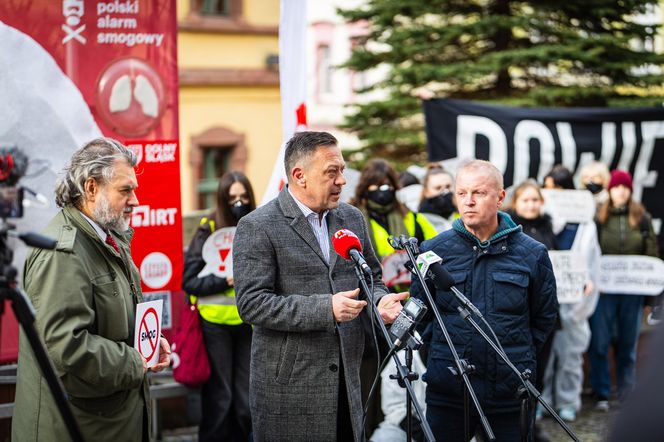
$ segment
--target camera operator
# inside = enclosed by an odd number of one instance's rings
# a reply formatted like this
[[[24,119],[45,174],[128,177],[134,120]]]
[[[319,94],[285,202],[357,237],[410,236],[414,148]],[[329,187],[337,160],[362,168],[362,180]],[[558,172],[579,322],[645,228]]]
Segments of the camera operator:
[[[148,393],[146,360],[133,348],[135,307],[142,299],[139,273],[130,256],[130,243],[133,232],[128,226],[132,210],[138,203],[135,191],[138,186],[135,172],[136,158],[125,146],[110,138],[99,138],[88,143],[73,154],[70,165],[56,187],[56,204],[62,208],[45,230],[45,234],[58,239],[56,250],[33,249],[27,259],[24,271],[24,286],[37,312],[35,324],[67,394],[74,415],[85,440],[148,441]],[[69,436],[23,332],[21,332],[15,408],[12,426],[12,441],[69,440]],[[149,370],[157,371],[169,366],[170,350],[166,340],[161,337],[159,363]]]

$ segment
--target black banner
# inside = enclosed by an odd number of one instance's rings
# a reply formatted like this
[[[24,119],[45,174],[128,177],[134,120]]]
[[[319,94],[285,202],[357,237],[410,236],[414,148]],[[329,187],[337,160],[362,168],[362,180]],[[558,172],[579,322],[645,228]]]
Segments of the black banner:
[[[634,179],[634,198],[642,201],[655,218],[664,218],[664,177],[658,176],[664,168],[664,108],[519,108],[485,105],[463,100],[443,99],[424,100],[424,109],[430,161],[473,158],[489,160],[503,172],[506,186],[517,184],[530,177],[540,182],[555,164],[562,164],[577,174],[584,165],[596,159],[605,163],[612,170],[617,168],[630,171]]]

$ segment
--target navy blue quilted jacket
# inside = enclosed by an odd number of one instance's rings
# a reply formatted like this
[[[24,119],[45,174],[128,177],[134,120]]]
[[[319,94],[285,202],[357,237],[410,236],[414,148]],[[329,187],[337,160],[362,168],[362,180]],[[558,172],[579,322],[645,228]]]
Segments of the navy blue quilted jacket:
[[[555,278],[545,246],[523,233],[507,214],[499,212],[499,228],[492,238],[482,243],[466,229],[460,219],[455,220],[453,228],[422,244],[422,251],[431,250],[443,258],[443,265],[454,278],[456,288],[466,295],[481,312],[492,327],[512,363],[521,371],[528,369],[532,372],[531,380],[534,384],[536,373],[536,355],[555,326],[558,307]],[[428,284],[459,356],[468,360],[477,370],[469,377],[485,412],[516,410],[520,404],[517,394],[519,380],[470,325],[458,315],[458,303],[450,291],[436,290]],[[426,402],[434,405],[461,407],[463,403],[463,383],[446,368],[454,366],[451,352],[438,325],[434,323],[428,356],[427,371],[423,379],[427,382]],[[418,280],[411,287],[411,295],[426,301],[426,297]],[[428,320],[436,320],[430,314]]]

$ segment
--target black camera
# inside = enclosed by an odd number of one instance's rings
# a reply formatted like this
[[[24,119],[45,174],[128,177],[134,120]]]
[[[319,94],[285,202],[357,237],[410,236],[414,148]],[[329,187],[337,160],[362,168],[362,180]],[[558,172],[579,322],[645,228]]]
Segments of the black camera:
[[[24,174],[27,168],[28,160],[26,156],[19,149],[14,147],[8,148],[0,148],[0,218],[4,219],[9,218],[21,218],[23,215],[23,203],[24,189],[16,184]]]
[[[428,309],[420,300],[413,298],[409,298],[399,315],[390,328],[390,333],[395,340],[394,343],[397,347],[400,347],[402,343],[407,343],[411,340],[419,341],[412,335],[412,331],[425,315]]]

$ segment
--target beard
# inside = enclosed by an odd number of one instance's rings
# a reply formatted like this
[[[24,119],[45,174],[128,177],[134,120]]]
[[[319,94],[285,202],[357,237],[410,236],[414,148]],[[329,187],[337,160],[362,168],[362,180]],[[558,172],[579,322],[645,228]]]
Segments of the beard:
[[[98,203],[93,212],[94,220],[104,229],[123,232],[129,229],[129,219],[124,217],[125,210],[118,213],[111,206],[109,201],[104,193],[100,191]],[[131,208],[129,208],[127,212],[131,213]]]

